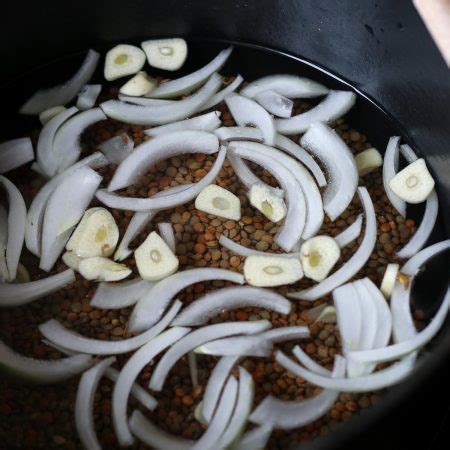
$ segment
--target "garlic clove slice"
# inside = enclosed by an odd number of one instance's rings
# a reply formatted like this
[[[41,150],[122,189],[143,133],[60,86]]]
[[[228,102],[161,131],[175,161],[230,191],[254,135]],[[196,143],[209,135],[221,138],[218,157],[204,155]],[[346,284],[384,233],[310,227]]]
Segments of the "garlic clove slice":
[[[281,221],[286,215],[287,209],[283,199],[273,193],[268,187],[258,183],[254,183],[251,187],[248,195],[250,203],[270,220],[275,223]]]
[[[126,265],[115,262],[107,258],[97,256],[83,259],[79,262],[78,269],[81,276],[88,280],[92,280],[109,282],[121,280],[129,276],[132,272]]]
[[[379,167],[383,166],[383,159],[381,155],[377,149],[373,148],[369,148],[359,153],[355,157],[355,159],[358,171],[359,176],[361,177],[371,172]]]
[[[107,80],[111,81],[125,76],[134,74],[141,70],[145,63],[145,53],[139,48],[135,46],[124,44],[120,44],[109,50],[105,57],[104,75]]]
[[[129,80],[120,88],[119,92],[124,95],[140,97],[148,93],[157,85],[157,81],[149,76],[145,71],[140,71]]]
[[[187,45],[185,40],[181,38],[172,38],[168,39],[149,40],[142,42],[141,46],[146,54],[149,65],[153,67],[165,70],[174,71],[182,67],[187,57]]]
[[[241,217],[241,206],[239,198],[228,190],[216,185],[210,185],[205,187],[196,198],[195,202],[195,206],[198,210],[224,218],[238,221]]]

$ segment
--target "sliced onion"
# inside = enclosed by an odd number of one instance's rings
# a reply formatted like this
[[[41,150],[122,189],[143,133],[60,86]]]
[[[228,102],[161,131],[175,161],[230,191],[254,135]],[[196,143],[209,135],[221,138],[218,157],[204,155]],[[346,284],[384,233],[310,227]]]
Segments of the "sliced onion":
[[[254,98],[258,104],[259,104],[270,113],[278,117],[287,118],[291,117],[293,108],[293,101],[286,97],[272,90],[266,90],[268,91],[263,91],[255,95]]]
[[[0,174],[2,174],[19,167],[34,160],[34,153],[32,143],[30,138],[26,137],[27,138],[19,138],[4,142],[0,144]]]
[[[252,141],[263,143],[263,139],[262,134],[260,130],[256,128],[247,126],[248,127],[242,127],[238,126],[232,127],[226,127],[224,126],[214,131],[214,132],[220,140],[222,142],[241,141],[239,140]]]
[[[40,133],[36,150],[37,164],[43,175],[49,178],[56,174],[60,160],[55,153],[53,144],[54,144],[55,135],[62,125],[62,124],[79,111],[75,106],[62,111],[45,124]]]
[[[240,126],[252,125],[261,130],[263,141],[267,145],[274,145],[276,132],[273,119],[267,111],[253,100],[237,94],[231,94],[225,98],[225,102],[236,123]]]
[[[187,119],[156,127],[144,130],[144,133],[149,136],[156,136],[162,134],[171,132],[191,130],[208,131],[212,131],[220,127],[221,123],[220,119],[221,111],[214,111],[189,119]]]
[[[177,252],[176,251],[176,242],[175,235],[173,229],[172,224],[167,222],[160,222],[159,224],[158,222],[158,227],[159,233],[161,237],[165,242],[173,253]]]
[[[93,84],[91,85],[87,84],[79,91],[76,105],[79,110],[85,110],[93,108],[102,89],[102,85],[98,84]]]
[[[272,329],[264,332],[259,335],[263,338],[269,340],[274,343],[282,342],[291,340],[302,339],[310,337],[310,333],[308,327],[304,326],[286,326]]]
[[[327,390],[316,396],[302,401],[284,401],[276,398],[270,395],[265,398],[252,413],[250,417],[251,422],[263,425],[269,425],[273,428],[290,429],[296,428],[307,425],[324,415],[332,406],[336,401],[339,395],[339,391]],[[329,379],[339,378],[343,376],[345,372],[345,359],[338,356],[336,357],[332,375]],[[290,361],[285,355],[278,351],[277,356],[281,355],[285,358]]]
[[[42,231],[42,244],[40,264],[39,266],[42,270],[50,271],[63,250],[68,240],[73,229],[81,218],[92,199],[102,179],[95,171],[87,167],[81,167],[64,177],[56,186],[49,196],[44,215]]]
[[[47,384],[56,383],[70,378],[84,371],[92,365],[94,361],[91,355],[78,355],[56,360],[43,360],[26,357],[16,352],[0,341],[0,369],[6,372],[13,377],[41,384]]]
[[[331,377],[332,372],[322,366],[316,362],[304,351],[298,346],[294,346],[293,353],[297,360],[308,369],[313,372],[321,375]]]
[[[84,447],[89,450],[102,450],[96,435],[94,421],[94,400],[99,381],[108,367],[116,361],[116,357],[110,357],[100,362],[91,368],[82,375],[78,387],[75,405],[75,423],[79,437]]]
[[[215,58],[202,68],[178,79],[172,80],[165,83],[161,84],[149,92],[148,96],[152,98],[168,98],[177,97],[193,91],[207,80],[211,75],[220,70],[227,60],[234,48],[230,47],[221,51]]]
[[[139,97],[121,94],[119,92],[118,99],[121,101],[133,104],[144,106],[160,106],[164,105],[175,104],[178,100],[153,99],[151,98]]]
[[[138,278],[133,280],[116,283],[111,283],[103,282],[99,284],[93,297],[91,300],[90,305],[93,307],[101,309],[122,309],[135,304],[138,300],[145,292],[153,287],[154,283]]]
[[[199,110],[205,102],[209,100],[219,89],[221,82],[219,75],[214,74],[202,88],[190,96],[176,102],[158,106],[148,106],[134,105],[115,100],[110,100],[99,105],[107,116],[125,123],[129,123],[139,125],[161,125],[186,118]]]
[[[359,237],[361,233],[363,217],[361,213],[354,222],[334,238],[337,243],[341,249],[348,245]]]
[[[134,143],[133,139],[129,137],[127,133],[122,133],[121,135],[113,137],[107,140],[97,147],[106,157],[110,163],[115,164],[119,164],[130,155],[134,147]]]
[[[212,291],[193,302],[182,311],[175,319],[172,325],[183,326],[196,326],[205,324],[212,318],[223,312],[238,308],[253,307],[263,308],[277,312],[280,314],[288,314],[291,310],[291,303],[282,296],[269,290],[250,286],[239,286],[237,287],[230,287]]]
[[[239,441],[233,446],[233,450],[260,450],[266,448],[267,441],[269,440],[272,430],[272,428],[268,425],[264,425],[253,429],[245,433]]]
[[[348,91],[329,91],[328,95],[323,101],[313,108],[305,112],[287,119],[279,119],[275,120],[275,125],[278,132],[282,134],[291,135],[305,132],[311,125],[317,122],[330,123],[346,114],[352,107],[356,100],[356,94]]]
[[[124,366],[121,371],[114,387],[112,398],[112,415],[113,423],[117,438],[121,446],[133,445],[134,439],[127,424],[127,411],[128,399],[134,382],[142,369],[154,359],[157,355],[187,334],[190,330],[186,328],[175,327],[168,330],[151,340],[133,354]]]
[[[288,205],[288,210],[283,224],[278,234],[275,238],[277,244],[286,251],[290,251],[294,245],[298,242],[303,232],[306,217],[305,210],[306,205],[302,191],[296,179],[291,171],[273,157],[269,157],[264,154],[256,154],[255,152],[244,147],[234,147],[236,143],[230,144],[229,150],[241,157],[252,161],[260,165],[270,172],[277,180],[285,192]]]
[[[308,309],[306,313],[308,320],[315,323],[322,321],[328,323],[336,323],[336,310],[334,306],[327,305],[327,303],[323,303],[315,307]]]
[[[328,88],[312,80],[294,75],[284,74],[278,75],[270,75],[256,80],[250,83],[241,90],[242,95],[253,97],[260,93],[268,90],[272,90],[289,98],[310,98],[325,95],[329,92]]]
[[[201,411],[206,423],[209,423],[212,418],[220,397],[223,387],[233,368],[239,360],[240,356],[235,355],[233,356],[227,356],[221,357],[211,373],[207,383],[203,397]]]
[[[6,192],[8,200],[8,223],[6,251],[6,261],[8,269],[9,279],[13,281],[16,277],[17,269],[24,241],[25,231],[25,224],[27,212],[24,200],[20,192],[12,182],[2,175],[0,175],[0,183]]]
[[[34,300],[41,298],[59,290],[75,281],[75,275],[73,270],[69,269],[60,273],[38,280],[25,283],[13,284],[8,284],[4,283],[0,284],[0,307],[15,307],[29,303]]]
[[[8,216],[6,211],[4,207],[0,204],[0,285],[9,281],[9,274],[6,259],[6,252],[8,232]]]
[[[329,181],[323,196],[324,208],[329,218],[333,221],[347,209],[355,194],[359,178],[355,160],[350,150],[345,143],[334,130],[321,123],[314,123],[308,130],[301,140],[301,145],[311,153],[319,158],[327,169],[329,174]]]
[[[82,149],[80,139],[81,135],[86,128],[95,123],[106,119],[106,116],[100,108],[96,108],[81,112],[80,112],[63,123],[56,133],[54,138],[53,147],[53,154],[58,160],[58,173],[63,171],[75,163],[79,158]]]
[[[186,185],[175,194],[164,191],[166,195],[154,196],[147,198],[124,197],[104,190],[97,191],[96,198],[106,205],[112,208],[135,211],[143,211],[167,209],[182,205],[193,199],[207,186],[213,182],[220,172],[226,156],[226,147],[221,147],[213,165],[207,174],[199,181],[186,188]]]
[[[172,346],[164,355],[154,370],[149,385],[150,388],[156,391],[162,390],[166,378],[169,372],[175,363],[186,354],[194,349],[207,342],[224,337],[242,334],[252,334],[264,331],[271,326],[270,322],[261,319],[261,321],[239,322],[228,322],[205,326],[190,333]]]
[[[43,186],[34,198],[29,208],[26,221],[25,240],[27,249],[36,256],[40,256],[41,252],[41,239],[44,214],[48,199],[57,185],[68,176],[81,167],[89,166],[93,169],[107,165],[109,163],[100,152],[96,152],[75,164],[62,173],[54,177]]]
[[[196,348],[194,353],[218,356],[237,356],[260,357],[268,357],[272,350],[272,344],[268,339],[264,339],[261,335],[256,336],[234,336],[210,341]]]
[[[243,81],[242,75],[237,75],[235,79],[223,89],[218,92],[209,100],[203,105],[201,109],[204,110],[214,107],[218,104],[222,102],[228,95],[236,91],[236,89],[240,86]]]
[[[193,352],[189,352],[188,355],[188,363],[192,386],[195,388],[198,386],[198,374],[197,355]]]
[[[83,85],[85,85],[91,78],[97,66],[100,54],[93,50],[89,50],[79,70],[67,81],[51,88],[39,90],[34,93],[20,109],[20,113],[24,114],[33,115],[38,114],[45,110],[58,105],[65,105],[71,101],[78,93]]]
[[[312,301],[324,296],[353,277],[364,265],[369,258],[375,246],[377,235],[377,229],[375,211],[369,193],[365,187],[358,187],[358,194],[363,205],[366,221],[364,237],[358,249],[344,265],[324,280],[311,288],[306,290],[287,294],[288,297],[305,300]]]

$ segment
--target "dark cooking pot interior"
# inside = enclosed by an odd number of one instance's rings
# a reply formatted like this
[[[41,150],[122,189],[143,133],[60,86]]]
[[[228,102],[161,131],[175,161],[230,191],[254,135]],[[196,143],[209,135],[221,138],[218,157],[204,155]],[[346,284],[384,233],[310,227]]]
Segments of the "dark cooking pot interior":
[[[21,17],[20,30],[9,20],[3,25],[1,80],[11,80],[0,89],[3,106],[1,110],[2,138],[16,137],[30,128],[35,118],[20,119],[14,112],[21,102],[36,89],[69,77],[82,59],[83,53],[76,53],[91,46],[101,51],[118,41],[137,42],[143,37],[179,34],[204,37],[190,39],[190,54],[183,73],[199,67],[225,45],[213,38],[226,38],[238,44],[224,72],[231,74],[241,73],[246,80],[270,73],[296,73],[316,79],[333,88],[348,89],[350,85],[361,93],[357,105],[350,114],[350,123],[368,136],[369,142],[383,150],[390,135],[401,134],[429,164],[436,179],[441,205],[440,221],[433,236],[434,240],[444,239],[450,232],[450,216],[446,212],[450,206],[450,85],[447,69],[409,2],[371,1],[358,2],[342,1],[338,5],[330,1],[246,1],[228,2],[198,1],[186,2],[173,0],[164,2],[126,2],[110,1],[105,8],[91,2],[79,1],[62,6],[54,2],[44,2],[48,7],[33,3],[25,14],[18,12],[19,5],[9,4],[12,16]],[[423,357],[413,378],[388,392],[379,404],[339,428],[333,433],[301,448],[336,448],[383,416],[389,408],[411,407],[411,396],[425,395],[424,387],[448,362],[450,334],[447,326],[433,345],[433,351]],[[448,278],[448,259],[440,258],[418,282],[415,290],[420,306],[432,312]],[[308,58],[307,60],[285,55],[283,51]],[[236,41],[257,43],[262,45],[240,45]],[[421,212],[419,208],[409,211],[414,216]],[[20,76],[16,76],[38,66],[43,66]]]

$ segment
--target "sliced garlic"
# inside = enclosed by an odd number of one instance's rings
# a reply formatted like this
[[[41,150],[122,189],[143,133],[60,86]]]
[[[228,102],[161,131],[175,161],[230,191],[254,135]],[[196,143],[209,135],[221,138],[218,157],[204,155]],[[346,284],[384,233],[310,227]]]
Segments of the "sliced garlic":
[[[287,209],[283,199],[273,194],[273,192],[268,187],[258,183],[256,183],[251,186],[249,193],[249,199],[250,203],[269,219],[273,222],[280,222],[286,215]]]
[[[22,263],[18,263],[16,277],[14,281],[12,282],[17,283],[26,283],[31,281],[31,279],[28,271],[25,266]]]
[[[136,249],[134,254],[138,271],[141,277],[146,280],[154,281],[162,279],[174,273],[178,269],[179,261],[161,237],[155,232],[151,232],[144,242]]]
[[[391,263],[387,265],[382,281],[380,288],[381,291],[385,297],[385,298],[389,299],[391,295],[395,285],[399,272],[399,268],[400,268],[399,264]]]
[[[98,256],[108,256],[112,255],[116,247],[119,237],[119,230],[111,213],[103,207],[95,207],[86,211],[77,227],[66,245],[66,249],[73,252],[76,255],[82,258]]]
[[[425,162],[423,158],[420,158],[399,172],[389,181],[389,186],[396,195],[408,203],[415,204],[425,201],[435,186],[434,180],[428,170]]]
[[[59,106],[55,106],[47,109],[43,111],[39,114],[39,119],[42,125],[44,125],[49,122],[52,118],[64,111],[67,109],[63,106],[61,105]]]
[[[243,269],[245,278],[248,284],[259,287],[264,287],[277,286],[295,283],[303,277],[303,273],[300,261],[296,258],[291,258],[276,256],[267,256],[253,255],[246,258]]]
[[[327,236],[316,236],[302,243],[300,254],[300,258],[305,276],[316,281],[320,281],[324,280],[339,259],[341,251],[339,246],[334,238]]]
[[[157,85],[157,81],[149,76],[145,71],[140,71],[133,77],[129,80],[120,88],[119,92],[122,94],[132,96],[142,96],[148,93]]]
[[[146,58],[144,52],[139,48],[135,46],[124,44],[120,44],[108,51],[105,58],[104,75],[107,80],[111,81],[125,76],[134,74],[141,70],[145,63]]]
[[[196,198],[195,203],[196,209],[203,211],[209,214],[213,214],[220,217],[238,221],[241,217],[241,207],[239,198],[229,191],[217,185],[210,185],[205,187]]]
[[[71,251],[66,251],[62,256],[62,260],[66,265],[68,267],[76,271],[78,271],[79,263],[81,262],[82,258],[78,257],[75,253]]]
[[[361,177],[371,172],[377,168],[383,166],[383,159],[381,155],[377,149],[373,148],[369,148],[359,153],[355,157],[355,159],[358,171],[359,176]]]
[[[185,40],[180,38],[173,38],[169,39],[151,40],[142,42],[141,46],[145,52],[149,65],[156,68],[172,71],[178,70],[185,62],[187,55],[187,45]]]
[[[83,259],[79,262],[78,269],[81,276],[88,280],[92,280],[109,282],[121,280],[129,276],[132,272],[126,265],[115,262],[107,258],[97,256]]]

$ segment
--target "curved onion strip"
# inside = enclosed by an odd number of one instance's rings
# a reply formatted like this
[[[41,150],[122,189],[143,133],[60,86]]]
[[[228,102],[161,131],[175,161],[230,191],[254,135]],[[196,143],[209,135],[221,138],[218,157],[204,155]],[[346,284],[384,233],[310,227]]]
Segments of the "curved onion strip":
[[[346,114],[352,107],[356,100],[356,96],[353,92],[345,91],[329,91],[328,95],[320,104],[305,112],[287,119],[279,119],[275,120],[275,126],[278,132],[282,134],[291,135],[305,132],[311,125],[317,122],[330,123]]]
[[[0,307],[14,307],[26,304],[32,301],[48,295],[59,290],[75,281],[75,275],[73,270],[69,269],[60,273],[47,277],[47,278],[25,283],[13,284],[8,284],[4,283],[0,284]]]
[[[244,277],[240,274],[225,269],[209,268],[198,268],[196,269],[191,269],[176,273],[158,282],[150,291],[140,298],[131,315],[129,323],[129,328],[130,332],[136,332],[144,330],[150,327],[157,321],[176,294],[191,284],[213,280],[222,280],[231,281],[238,284],[244,284]]]
[[[329,92],[328,88],[310,79],[288,74],[280,74],[266,76],[251,82],[241,90],[242,95],[253,97],[259,93],[269,90],[272,90],[289,98],[310,98],[325,95]]]
[[[274,343],[282,342],[292,340],[302,339],[310,337],[310,333],[308,327],[304,326],[286,326],[272,329],[264,332],[259,335],[263,338],[268,340]]]
[[[196,326],[204,324],[220,313],[238,308],[253,307],[263,308],[277,312],[280,314],[289,314],[292,304],[282,296],[272,291],[265,289],[249,286],[238,286],[219,289],[208,293],[190,304],[176,317],[172,325],[183,326]]]
[[[0,285],[9,281],[9,274],[6,259],[6,253],[8,230],[8,216],[6,211],[4,207],[0,204]]]
[[[186,184],[177,194],[170,193],[165,191],[165,195],[157,196],[155,195],[149,198],[124,197],[104,190],[98,190],[96,194],[97,199],[106,205],[112,208],[135,211],[146,211],[172,208],[183,204],[193,199],[207,186],[213,182],[218,175],[221,169],[226,156],[226,147],[221,147],[213,165],[207,174],[199,181],[186,188]]]
[[[188,355],[188,363],[192,386],[195,388],[198,386],[198,372],[197,359],[197,355],[193,352],[189,352]]]
[[[81,66],[75,74],[67,81],[59,85],[46,89],[42,89],[35,92],[20,109],[20,113],[31,115],[38,114],[45,110],[58,105],[65,105],[71,101],[77,95],[80,90],[91,78],[97,66],[98,61],[100,57],[99,53],[93,50],[89,50]]]
[[[187,75],[177,79],[169,81],[158,86],[150,91],[146,96],[153,98],[166,98],[177,97],[193,91],[207,80],[211,75],[220,70],[227,60],[233,49],[231,46],[226,49],[222,50],[217,56],[206,65],[200,69]]]
[[[177,252],[176,251],[176,241],[175,236],[172,225],[170,222],[162,222],[158,223],[158,230],[161,237],[165,242],[173,253]]]
[[[239,140],[249,141],[253,141],[262,143],[263,139],[262,134],[260,130],[256,128],[247,126],[241,127],[240,126],[228,127],[224,126],[214,130],[214,132],[220,140],[222,142],[241,141]]]
[[[0,144],[0,174],[2,174],[19,167],[34,160],[34,153],[32,143],[30,138],[26,137],[27,138],[19,138],[4,142]]]
[[[267,111],[275,116],[285,118],[291,117],[293,108],[293,101],[286,97],[272,90],[266,90],[268,91],[263,91],[253,97],[257,103],[261,105]]]
[[[246,126],[250,124],[261,130],[263,141],[266,145],[274,145],[276,132],[273,118],[264,108],[254,101],[238,94],[231,94],[225,98],[225,102],[236,123],[240,126]]]
[[[139,125],[163,125],[174,121],[181,120],[197,112],[202,106],[208,100],[216,93],[220,86],[221,80],[219,75],[214,74],[202,88],[190,96],[176,102],[158,106],[145,106],[126,103],[116,100],[110,100],[99,105],[107,116],[125,123],[129,123]]]
[[[195,442],[195,441],[182,438],[170,434],[162,430],[151,422],[138,410],[134,410],[129,421],[129,426],[132,432],[137,438],[150,447],[159,449],[170,450],[191,450]]]
[[[107,368],[117,360],[114,356],[101,361],[83,374],[79,382],[75,404],[75,422],[77,431],[80,439],[84,447],[89,450],[102,450],[96,435],[94,421],[94,402],[95,394],[99,382]]]
[[[324,415],[330,409],[337,399],[339,395],[339,391],[326,390],[325,391],[311,398],[301,401],[284,401],[269,395],[260,403],[250,416],[250,421],[262,425],[269,424],[272,428],[291,429],[301,427],[309,424]],[[344,377],[345,369],[345,359],[336,355],[333,372],[329,379]],[[282,353],[278,351],[277,355]]]
[[[2,175],[0,175],[0,185],[2,185],[6,192],[8,200],[8,217],[6,255],[6,261],[10,280],[14,280],[16,277],[17,269],[24,241],[25,231],[25,224],[27,212],[24,200],[20,192],[12,182]]]
[[[177,301],[163,318],[154,326],[145,332],[134,337],[118,341],[109,341],[87,338],[77,333],[67,329],[56,320],[52,319],[40,325],[39,330],[46,339],[66,349],[82,353],[93,353],[97,355],[107,355],[127,353],[140,347],[162,332],[171,322],[181,307],[181,302]]]
[[[134,147],[134,142],[132,138],[126,133],[121,134],[113,137],[103,142],[97,147],[106,157],[110,163],[115,164],[119,164],[133,151]]]
[[[246,432],[238,442],[233,446],[233,450],[260,450],[266,448],[267,442],[269,440],[272,430],[272,428],[268,425],[263,425]]]
[[[237,75],[235,79],[223,89],[218,92],[202,106],[201,110],[203,110],[211,108],[222,102],[228,95],[236,91],[236,89],[240,86],[243,81],[243,77],[241,75]]]
[[[406,216],[406,202],[397,196],[392,190],[389,185],[389,183],[396,174],[398,169],[399,157],[399,145],[400,137],[395,136],[390,138],[385,153],[383,163],[383,183],[385,192],[389,200],[396,210],[404,217]]]
[[[142,294],[153,287],[155,283],[138,278],[133,280],[114,283],[103,282],[99,284],[89,306],[101,309],[122,309],[135,304]]]
[[[221,123],[220,119],[221,111],[214,111],[192,118],[179,121],[144,130],[144,133],[149,136],[156,136],[162,134],[171,132],[191,130],[208,131],[212,131],[220,127]]]
[[[316,362],[304,351],[299,346],[295,346],[292,352],[299,362],[305,366],[308,369],[313,372],[321,375],[331,377],[332,372],[322,366]]]
[[[229,336],[243,334],[252,334],[264,331],[271,326],[270,322],[263,320],[258,321],[242,322],[233,322],[221,323],[205,326],[192,332],[173,345],[164,355],[154,370],[148,387],[156,391],[162,390],[166,378],[169,372],[175,363],[186,354],[194,349],[207,342],[224,337]]]
[[[393,336],[396,343],[411,339],[417,334],[410,308],[410,300],[412,287],[414,283],[414,279],[421,267],[430,259],[449,249],[450,249],[450,239],[430,246],[422,250],[411,258],[407,262],[400,270],[400,272],[411,277],[407,288],[405,289],[402,283],[398,281],[395,284],[390,303],[393,322]]]
[[[93,170],[88,167],[84,166],[72,172],[63,178],[56,186],[49,196],[45,210],[42,229],[42,243],[40,265],[41,270],[50,271],[63,250],[68,240],[73,229],[78,223],[95,194],[102,179],[102,177]]]
[[[233,356],[227,356],[221,357],[212,371],[207,383],[203,397],[201,411],[206,423],[209,423],[212,418],[220,397],[224,385],[231,371],[241,357],[235,355]]]
[[[50,384],[65,380],[84,371],[92,365],[94,361],[91,355],[78,355],[56,360],[43,360],[26,357],[16,352],[0,341],[0,370],[5,371],[16,379],[18,378],[41,384]]]
[[[256,336],[234,336],[210,341],[196,348],[194,353],[218,356],[240,356],[263,357],[268,357],[272,349],[272,344],[268,339],[264,339],[261,335]]]
[[[294,374],[317,386],[327,389],[343,392],[351,392],[355,393],[362,392],[367,392],[385,388],[391,386],[400,382],[408,376],[412,371],[414,367],[415,355],[410,355],[399,362],[387,368],[368,375],[361,376],[356,378],[334,378],[327,377],[311,372],[297,364],[280,351],[275,354],[275,360],[281,365]]]
[[[239,367],[239,387],[237,400],[235,409],[227,427],[217,444],[217,448],[221,449],[224,448],[228,448],[242,435],[249,417],[253,403],[254,395],[254,382],[252,377],[243,367]]]
[[[344,230],[340,233],[334,238],[337,243],[341,249],[349,244],[355,240],[360,236],[362,227],[363,220],[363,216],[364,215],[360,214],[355,221]]]
[[[273,157],[268,157],[267,155],[254,153],[254,151],[244,147],[234,147],[237,143],[232,143],[229,147],[230,151],[245,159],[250,160],[260,165],[274,176],[285,192],[288,205],[287,213],[284,222],[275,238],[276,243],[285,251],[290,251],[294,245],[298,242],[303,232],[306,216],[305,211],[306,205],[303,192],[293,173]]]
[[[57,185],[64,179],[78,169],[85,166],[89,166],[93,169],[107,165],[108,161],[100,152],[96,152],[91,155],[81,160],[60,174],[51,179],[42,187],[34,198],[31,204],[27,214],[25,236],[25,241],[27,249],[36,256],[40,256],[41,250],[41,242],[42,228],[45,210],[49,197]]]
[[[321,123],[314,123],[308,130],[302,138],[300,142],[303,147],[321,160],[328,171],[329,177],[329,181],[323,195],[324,210],[332,221],[333,221],[347,209],[355,194],[358,184],[359,177],[355,160],[350,150],[345,143],[333,129]]]
[[[100,108],[96,108],[81,112],[75,115],[62,124],[60,128],[56,132],[53,143],[53,155],[58,161],[58,166],[57,171],[61,172],[77,162],[81,153],[81,144],[80,139],[81,135],[86,128],[95,123],[106,119],[106,116]]]
[[[324,217],[321,194],[312,177],[304,167],[291,157],[280,151],[262,144],[251,142],[238,142],[231,145],[233,149],[245,148],[253,152],[259,156],[263,155],[274,158],[293,174],[303,192],[307,211],[304,229],[302,234],[302,238],[307,239],[315,235],[322,225]]]
[[[191,330],[188,328],[180,328],[176,327],[168,330],[151,340],[133,354],[121,370],[118,378],[115,384],[112,396],[112,417],[115,432],[120,445],[124,446],[133,445],[134,439],[127,424],[127,411],[128,399],[134,382],[143,368],[152,361],[154,357],[178,340],[187,334]]]
[[[129,248],[130,244],[134,239],[156,215],[160,210],[150,210],[148,211],[136,212],[131,219],[128,225],[124,235],[115,252],[114,259],[121,261],[127,258],[132,252]],[[190,183],[182,185],[169,188],[154,195],[155,198],[167,195],[177,194],[186,189],[193,186],[193,184]]]
[[[238,389],[238,381],[232,376],[230,376],[225,386],[216,411],[208,427],[192,448],[192,450],[198,450],[211,449],[216,447],[228,424],[232,416],[237,399]]]
[[[358,194],[362,203],[365,215],[366,221],[364,237],[358,249],[344,265],[324,280],[311,288],[306,290],[287,294],[288,297],[305,300],[313,301],[327,294],[353,277],[364,265],[369,258],[375,246],[377,235],[377,228],[375,212],[369,193],[365,187],[358,187]]]
[[[160,106],[165,105],[174,104],[179,100],[173,100],[157,99],[142,97],[131,96],[122,94],[119,93],[118,98],[120,101],[143,106]]]
[[[149,167],[161,161],[183,153],[199,153],[212,154],[217,152],[219,148],[219,143],[217,137],[212,133],[201,131],[180,131],[156,137],[139,145],[117,168],[115,173],[109,184],[108,189],[110,192],[128,187],[145,174]]]

